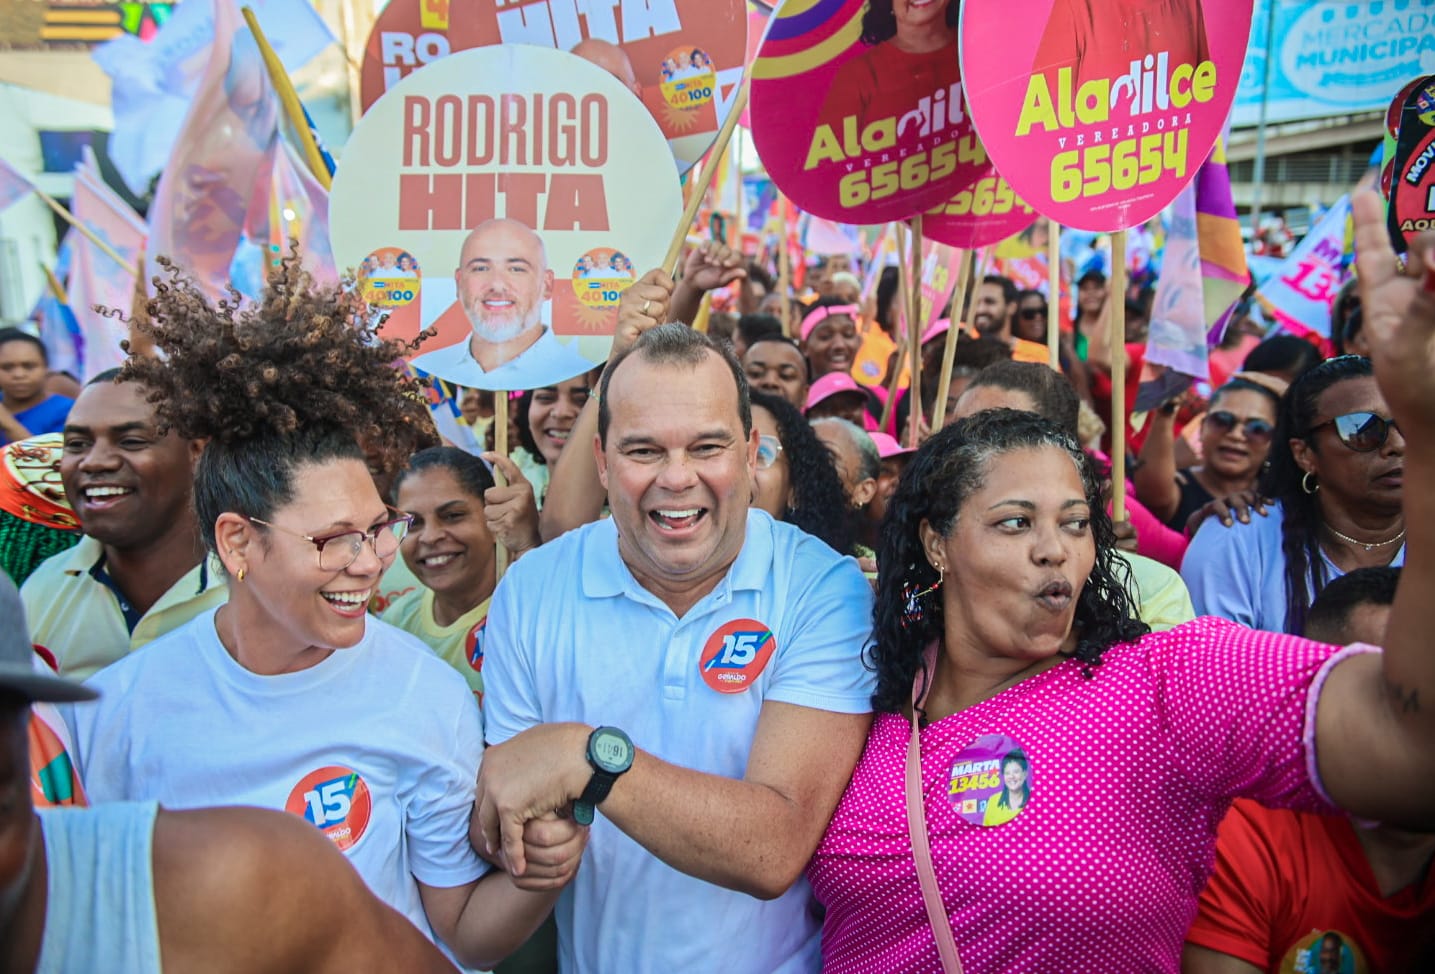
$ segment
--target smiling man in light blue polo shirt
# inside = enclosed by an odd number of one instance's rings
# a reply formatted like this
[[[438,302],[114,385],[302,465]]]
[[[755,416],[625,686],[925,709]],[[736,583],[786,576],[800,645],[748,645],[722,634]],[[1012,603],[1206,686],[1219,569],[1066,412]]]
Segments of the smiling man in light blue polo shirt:
[[[722,970],[729,974],[813,971],[819,966],[818,924],[802,872],[851,774],[869,727],[873,677],[861,660],[870,632],[870,589],[855,564],[801,531],[750,508],[757,445],[741,366],[705,336],[677,324],[650,330],[610,365],[602,384],[596,458],[614,517],[582,527],[530,553],[502,580],[493,597],[485,648],[487,750],[480,776],[475,842],[504,848],[511,869],[520,870],[523,822],[572,803],[579,820],[599,808],[583,867],[556,907],[564,972]]]

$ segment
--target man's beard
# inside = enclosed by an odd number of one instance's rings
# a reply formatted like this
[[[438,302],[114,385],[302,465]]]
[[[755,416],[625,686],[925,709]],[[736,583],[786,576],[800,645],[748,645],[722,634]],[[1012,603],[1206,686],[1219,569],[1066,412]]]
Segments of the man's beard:
[[[475,336],[481,341],[493,344],[500,344],[511,341],[527,330],[541,324],[541,303],[535,305],[529,313],[521,317],[496,321],[483,315],[481,307],[462,306]]]

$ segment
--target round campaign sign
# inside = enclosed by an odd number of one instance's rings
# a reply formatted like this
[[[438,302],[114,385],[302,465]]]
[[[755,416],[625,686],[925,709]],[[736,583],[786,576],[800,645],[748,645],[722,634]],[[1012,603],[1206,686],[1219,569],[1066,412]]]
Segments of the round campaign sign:
[[[500,44],[523,44],[571,52],[601,67],[636,95],[661,128],[682,173],[706,153],[723,122],[741,79],[747,47],[748,17],[744,0],[547,0],[515,0],[457,5],[448,0],[393,0],[381,11],[369,36],[361,71],[361,103],[366,111],[406,75],[454,52]]]
[[[986,173],[972,185],[961,190],[950,199],[935,206],[923,215],[922,232],[924,237],[959,249],[971,249],[997,243],[1021,232],[1031,225],[1036,217],[1035,211],[1018,197],[993,166],[988,166]]]
[[[660,133],[643,107],[608,73],[577,56],[537,47],[514,45],[462,51],[403,78],[365,114],[352,134],[334,181],[330,205],[331,242],[338,266],[358,268],[360,287],[388,317],[381,330],[386,337],[413,339],[424,327],[436,330],[410,362],[415,368],[461,386],[512,391],[550,385],[576,376],[605,361],[617,319],[617,299],[637,275],[660,262],[682,211],[679,183]]]
[[[1018,816],[1030,804],[1033,787],[1033,776],[1030,761],[1024,749],[1016,740],[1006,735],[990,734],[979,737],[957,755],[951,767],[948,793],[954,809],[963,820],[971,824],[987,826],[1002,825]]]
[[[886,4],[886,15],[866,0],[788,0],[774,16],[752,68],[751,119],[756,148],[775,184],[803,210],[846,224],[868,224],[908,218],[942,203],[981,177],[986,162],[966,112],[956,46],[958,0]]]
[[[1028,204],[1063,225],[1087,231],[1112,232],[1139,225],[1161,211],[1189,183],[1210,152],[1228,116],[1237,89],[1251,25],[1252,3],[1233,0],[967,0],[961,5],[962,63],[972,118],[997,169]]]
[[[725,624],[718,629],[706,640],[700,657],[699,666],[702,677],[709,687],[719,692],[728,694],[744,692],[755,682],[767,665],[776,647],[774,634],[765,624],[751,619],[738,619]]]
[[[342,766],[328,766],[305,775],[292,790],[284,808],[289,812],[304,817],[327,835],[342,852],[359,842],[367,827],[372,813],[372,799],[367,785],[357,772]]]

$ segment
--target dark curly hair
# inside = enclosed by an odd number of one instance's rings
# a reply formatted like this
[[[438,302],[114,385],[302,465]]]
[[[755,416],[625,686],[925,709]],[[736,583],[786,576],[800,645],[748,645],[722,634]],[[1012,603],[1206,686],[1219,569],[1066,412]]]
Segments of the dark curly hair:
[[[395,367],[414,347],[407,342],[378,339],[367,308],[350,280],[331,287],[318,287],[300,265],[297,249],[293,249],[270,273],[261,302],[248,304],[231,288],[226,298],[213,302],[167,258],[159,258],[169,280],[156,279],[157,293],[131,325],[152,342],[163,358],[130,358],[122,369],[121,380],[142,382],[164,428],[174,427],[184,438],[208,438],[195,475],[195,506],[204,540],[213,551],[215,521],[225,511],[264,519],[293,499],[295,471],[299,466],[343,458],[379,465],[385,477],[397,471],[412,452],[438,442],[420,381]]]
[[[1374,375],[1370,360],[1359,356],[1341,356],[1323,362],[1300,375],[1281,398],[1264,477],[1258,483],[1261,496],[1281,504],[1283,515],[1281,528],[1287,602],[1285,632],[1296,634],[1302,633],[1313,593],[1318,596],[1329,580],[1326,564],[1320,552],[1320,530],[1323,520],[1316,495],[1301,488],[1306,472],[1297,464],[1290,441],[1300,439],[1316,450],[1311,431],[1321,396],[1336,383]]]
[[[852,526],[847,514],[847,502],[843,485],[827,450],[803,415],[786,399],[753,389],[750,393],[751,406],[763,408],[773,416],[778,428],[778,436],[789,467],[793,503],[782,519],[818,538],[841,554],[851,553],[853,542]]]
[[[923,613],[915,623],[903,613],[910,592],[936,584],[939,577],[926,556],[918,528],[925,519],[941,535],[949,535],[966,500],[982,486],[991,464],[1001,455],[1020,449],[1054,448],[1066,451],[1079,471],[1090,510],[1090,525],[1095,545],[1095,563],[1077,599],[1073,626],[1078,642],[1071,656],[1081,663],[1083,675],[1090,679],[1106,648],[1140,638],[1150,630],[1137,616],[1129,591],[1130,567],[1116,555],[1113,529],[1102,498],[1102,485],[1090,461],[1072,437],[1036,413],[1005,409],[986,410],[942,429],[923,444],[903,474],[883,521],[872,643],[868,650],[868,663],[878,676],[872,704],[876,711],[896,712],[908,705],[925,646],[944,637],[944,620],[939,593],[922,600]]]
[[[861,30],[861,40],[870,47],[889,40],[897,33],[897,26],[893,0],[868,0],[862,17]],[[947,27],[957,28],[960,9],[959,0],[949,0],[945,18]]]

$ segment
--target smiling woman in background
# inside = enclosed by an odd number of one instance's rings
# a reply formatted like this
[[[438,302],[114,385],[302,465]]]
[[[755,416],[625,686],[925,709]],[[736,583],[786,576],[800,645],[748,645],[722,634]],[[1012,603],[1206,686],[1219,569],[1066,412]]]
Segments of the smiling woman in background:
[[[399,598],[383,613],[383,620],[419,638],[461,674],[481,701],[482,640],[489,599],[496,584],[496,541],[485,520],[484,493],[495,485],[492,476],[480,459],[454,447],[436,447],[417,452],[397,478],[397,507],[414,519],[400,547],[403,559],[423,587]]]
[[[1198,613],[1220,616],[1255,628],[1295,633],[1303,630],[1306,611],[1321,589],[1331,580],[1357,568],[1404,564],[1406,521],[1402,508],[1405,439],[1374,377],[1369,358],[1344,356],[1322,363],[1297,378],[1282,399],[1269,457],[1269,468],[1259,485],[1261,495],[1271,501],[1268,514],[1228,526],[1208,517],[1191,542],[1181,568]]]
[[[517,400],[514,415],[518,436],[518,449],[513,450],[512,459],[532,486],[537,507],[541,509],[547,490],[551,470],[562,450],[590,393],[590,387],[597,377],[596,372],[582,374],[558,384],[525,391]]]
[[[1266,385],[1236,377],[1215,391],[1201,425],[1202,465],[1176,470],[1174,427],[1177,403],[1173,401],[1149,414],[1149,432],[1141,448],[1141,462],[1131,476],[1139,499],[1153,514],[1175,530],[1185,530],[1187,519],[1211,500],[1252,490],[1269,454],[1280,396]]]

